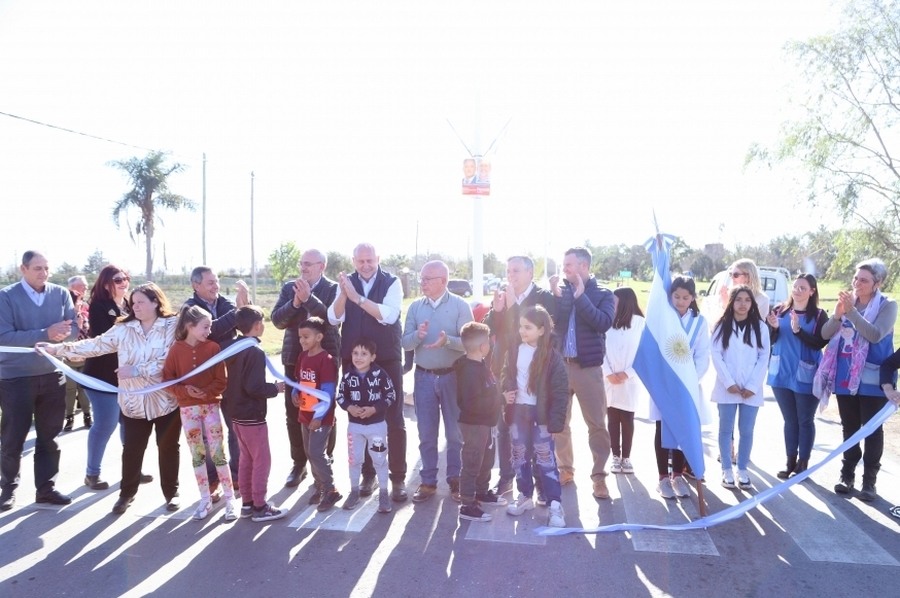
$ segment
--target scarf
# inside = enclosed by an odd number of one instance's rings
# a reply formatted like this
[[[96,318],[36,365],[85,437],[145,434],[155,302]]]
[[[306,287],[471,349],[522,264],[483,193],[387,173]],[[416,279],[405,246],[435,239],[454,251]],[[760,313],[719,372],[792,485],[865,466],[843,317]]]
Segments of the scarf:
[[[828,401],[835,388],[837,363],[837,358],[842,337],[839,329],[830,339],[814,378],[813,387],[813,393],[820,401],[819,411],[822,412],[827,407]],[[857,394],[859,388],[862,372],[867,358],[869,347],[869,342],[856,332],[853,346],[851,350],[851,361],[849,375],[849,390],[852,395]],[[864,319],[874,323],[884,299],[880,291],[876,290],[875,294],[865,309],[862,315]],[[842,328],[847,319],[844,315],[841,321]]]

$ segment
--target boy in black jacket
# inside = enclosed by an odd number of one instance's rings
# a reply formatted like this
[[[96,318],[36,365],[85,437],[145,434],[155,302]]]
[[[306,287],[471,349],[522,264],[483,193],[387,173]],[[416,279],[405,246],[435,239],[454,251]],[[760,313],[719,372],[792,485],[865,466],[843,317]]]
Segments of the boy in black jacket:
[[[398,399],[390,377],[386,371],[374,363],[377,349],[375,342],[361,336],[352,346],[351,365],[342,377],[336,399],[338,405],[348,412],[348,449],[351,490],[342,507],[349,510],[356,506],[360,497],[359,487],[361,470],[367,446],[381,488],[379,496],[379,513],[389,513],[392,509],[388,491],[389,469],[387,459],[387,426],[385,415],[386,409]]]
[[[229,403],[234,431],[238,440],[242,457],[239,463],[239,485],[242,490],[243,502],[241,518],[251,518],[258,523],[283,518],[286,512],[266,502],[267,483],[271,466],[271,457],[266,420],[267,408],[267,399],[277,397],[284,389],[284,382],[266,383],[266,356],[258,344],[242,351],[226,361],[228,372],[227,386],[223,396]],[[264,330],[264,313],[257,306],[244,306],[235,311],[236,328],[247,338],[254,338],[258,341]]]
[[[491,515],[482,511],[481,505],[501,506],[506,504],[506,500],[488,490],[493,459],[493,451],[488,450],[492,442],[492,429],[498,421],[502,400],[494,377],[484,360],[490,352],[490,330],[487,325],[470,321],[461,328],[461,340],[467,354],[457,360],[454,366],[457,377],[457,401],[460,408],[459,427],[463,442],[461,457],[460,494],[462,503],[459,512],[460,519],[485,522],[491,520]]]

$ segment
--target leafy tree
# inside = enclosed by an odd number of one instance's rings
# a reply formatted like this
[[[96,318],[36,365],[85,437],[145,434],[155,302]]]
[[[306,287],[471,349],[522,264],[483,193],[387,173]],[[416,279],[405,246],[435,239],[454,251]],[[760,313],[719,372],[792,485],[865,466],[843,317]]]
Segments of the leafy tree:
[[[503,262],[497,257],[495,253],[491,252],[483,255],[483,273],[497,276],[501,276],[505,272],[506,266],[505,262]]]
[[[325,275],[333,280],[337,280],[341,271],[348,275],[356,270],[353,265],[351,257],[342,254],[336,251],[331,251],[327,253],[327,263]]]
[[[393,254],[386,258],[381,260],[381,264],[386,267],[398,269],[411,266],[412,262],[408,256],[404,254]]]
[[[176,211],[183,208],[193,211],[196,207],[194,202],[182,196],[170,192],[168,186],[168,177],[183,171],[185,167],[177,162],[166,164],[168,153],[160,151],[151,151],[143,158],[135,157],[127,160],[111,161],[107,165],[125,172],[133,188],[123,195],[115,204],[112,211],[113,220],[119,227],[121,215],[125,214],[131,239],[135,242],[135,236],[144,235],[146,246],[146,280],[153,280],[153,259],[152,242],[157,221],[164,224],[157,214],[157,209],[164,208]],[[138,218],[132,229],[127,213],[133,208],[138,211]]]
[[[109,264],[109,260],[104,256],[101,250],[98,249],[88,257],[87,262],[83,269],[86,274],[98,275],[102,268],[108,264]]]
[[[857,254],[854,260],[877,255],[895,267],[900,259],[900,166],[895,147],[900,117],[900,4],[883,0],[847,0],[843,10],[840,28],[829,33],[789,44],[786,49],[796,60],[800,71],[795,83],[800,117],[783,124],[778,143],[770,149],[752,145],[746,162],[783,163],[799,166],[804,175],[809,201],[815,205],[838,210],[846,223],[868,235],[870,242],[865,244],[871,254]],[[861,250],[860,244],[853,242],[854,235],[839,235],[834,241],[851,243],[841,251]]]
[[[295,278],[298,274],[298,264],[301,258],[301,251],[296,247],[295,243],[289,241],[283,242],[269,255],[269,269],[278,286],[281,287],[288,278]]]
[[[58,267],[50,278],[51,282],[65,286],[67,285],[68,279],[73,276],[81,274],[77,266],[63,262]]]

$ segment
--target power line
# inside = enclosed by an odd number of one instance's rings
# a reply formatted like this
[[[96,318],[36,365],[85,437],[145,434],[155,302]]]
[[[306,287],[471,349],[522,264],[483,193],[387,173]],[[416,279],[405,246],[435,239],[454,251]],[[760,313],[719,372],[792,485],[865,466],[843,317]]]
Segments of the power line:
[[[155,148],[148,148],[110,139],[95,135],[78,131],[55,125],[16,115],[7,113],[0,111],[0,115],[42,126],[53,129],[78,135],[90,138],[141,150],[148,151],[161,151]]]

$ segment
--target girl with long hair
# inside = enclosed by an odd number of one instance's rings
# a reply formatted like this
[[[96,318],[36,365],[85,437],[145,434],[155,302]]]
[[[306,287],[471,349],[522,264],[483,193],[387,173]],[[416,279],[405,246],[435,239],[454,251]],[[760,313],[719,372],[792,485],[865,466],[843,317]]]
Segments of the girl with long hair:
[[[742,489],[749,489],[751,485],[747,469],[753,441],[753,432],[759,408],[763,406],[763,386],[769,354],[769,333],[760,316],[759,309],[751,289],[744,284],[732,288],[724,313],[714,328],[712,338],[712,361],[716,374],[716,379],[711,395],[711,401],[718,405],[719,417],[719,429],[718,438],[722,471],[722,485],[727,488],[735,488],[731,449],[736,416],[738,418],[739,440],[737,456],[738,483]]]
[[[616,310],[612,326],[606,333],[606,351],[602,367],[604,378],[607,402],[608,428],[611,441],[611,451],[613,455],[611,473],[633,473],[633,466],[630,459],[634,429],[634,414],[638,406],[638,400],[642,385],[633,368],[634,361],[645,323],[644,318],[634,291],[628,287],[615,288]]]
[[[516,516],[534,508],[533,494],[534,488],[532,465],[533,457],[541,480],[543,493],[549,506],[549,527],[565,527],[565,517],[561,502],[561,489],[553,436],[564,428],[569,395],[568,377],[562,357],[552,342],[553,323],[549,313],[540,305],[525,309],[519,320],[520,345],[510,346],[501,384],[507,405],[505,416],[510,428],[512,463],[519,492],[517,500],[507,507],[507,513]]]

